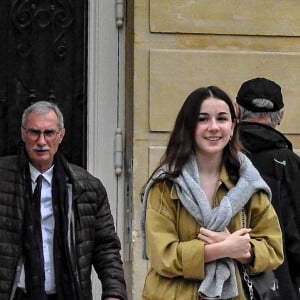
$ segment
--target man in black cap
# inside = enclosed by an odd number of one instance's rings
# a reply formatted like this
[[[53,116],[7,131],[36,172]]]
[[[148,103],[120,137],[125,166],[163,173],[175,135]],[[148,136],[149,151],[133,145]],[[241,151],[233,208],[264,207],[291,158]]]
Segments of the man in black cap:
[[[300,157],[294,153],[291,142],[281,133],[275,127],[280,124],[284,114],[284,105],[280,86],[273,81],[263,78],[254,78],[243,83],[240,88],[236,97],[239,120],[238,128],[241,140],[243,145],[248,152],[249,157],[269,185],[272,191],[272,203],[277,213],[282,228],[285,257],[285,261],[275,272],[279,282],[280,295],[280,299],[300,299],[299,288],[300,268],[300,169]]]

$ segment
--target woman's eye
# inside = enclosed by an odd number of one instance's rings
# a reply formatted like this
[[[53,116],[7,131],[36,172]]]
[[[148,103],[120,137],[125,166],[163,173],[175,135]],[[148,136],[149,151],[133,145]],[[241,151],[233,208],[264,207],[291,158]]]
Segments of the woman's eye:
[[[203,117],[199,117],[198,120],[198,122],[204,122],[208,119],[204,117]]]
[[[218,119],[220,120],[218,121],[227,121],[228,119],[224,117],[222,117]]]

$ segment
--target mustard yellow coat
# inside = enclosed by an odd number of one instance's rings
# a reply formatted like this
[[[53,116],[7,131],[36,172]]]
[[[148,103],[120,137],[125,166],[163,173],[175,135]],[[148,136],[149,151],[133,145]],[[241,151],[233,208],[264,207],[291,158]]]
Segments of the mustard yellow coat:
[[[181,204],[178,198],[175,187],[169,182],[165,181],[155,184],[150,190],[147,202],[146,221],[146,250],[150,265],[146,278],[142,295],[142,299],[146,300],[196,300],[198,287],[201,281],[205,276],[204,249],[204,243],[197,239],[200,227],[193,218]],[[252,229],[250,235],[255,259],[250,269],[251,272],[260,272],[278,267],[283,261],[283,253],[281,232],[277,216],[267,196],[261,191],[252,196],[245,209],[247,216],[247,227]],[[222,169],[216,196],[215,206],[233,185],[224,167]],[[228,227],[229,232],[234,232],[242,227],[242,214],[238,213],[231,221]],[[245,299],[238,270],[236,270],[239,294],[234,300]]]

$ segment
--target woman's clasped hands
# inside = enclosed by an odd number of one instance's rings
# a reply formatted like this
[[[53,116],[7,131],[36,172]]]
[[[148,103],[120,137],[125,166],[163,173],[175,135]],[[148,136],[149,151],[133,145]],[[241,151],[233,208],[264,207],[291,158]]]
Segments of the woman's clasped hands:
[[[250,262],[252,255],[251,245],[250,240],[250,236],[251,228],[242,228],[232,233],[230,233],[226,227],[223,232],[218,232],[214,231],[201,227],[198,235],[198,239],[204,242],[206,246],[206,261],[213,260],[219,258],[227,257],[235,259],[243,264]]]

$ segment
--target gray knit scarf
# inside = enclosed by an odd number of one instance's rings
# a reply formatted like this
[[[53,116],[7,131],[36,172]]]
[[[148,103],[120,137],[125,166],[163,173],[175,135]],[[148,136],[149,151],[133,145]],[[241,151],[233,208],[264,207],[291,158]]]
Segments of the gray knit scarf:
[[[219,206],[211,208],[205,193],[204,193],[199,184],[199,179],[197,163],[195,156],[193,154],[184,166],[181,173],[178,177],[171,179],[174,182],[179,199],[182,204],[195,219],[199,225],[211,230],[221,232],[226,228],[231,220],[245,205],[254,193],[260,190],[265,191],[271,200],[271,190],[259,174],[248,158],[239,151],[238,155],[240,162],[239,178],[236,184],[221,200]],[[236,297],[238,293],[234,261],[228,257],[211,262],[205,264],[205,277],[202,281],[198,291],[203,298],[226,299]],[[145,232],[146,204],[149,191],[158,178],[163,179],[164,173],[167,169],[166,166],[162,166],[149,181],[144,190],[143,199],[143,203],[141,219],[142,231],[144,242],[144,257],[146,257],[145,248]]]

